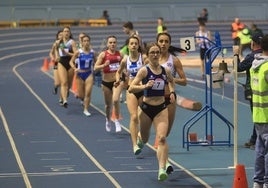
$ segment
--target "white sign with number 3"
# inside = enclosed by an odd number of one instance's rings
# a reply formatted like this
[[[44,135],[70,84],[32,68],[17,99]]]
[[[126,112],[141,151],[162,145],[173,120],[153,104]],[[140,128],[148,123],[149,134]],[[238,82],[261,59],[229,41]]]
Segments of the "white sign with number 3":
[[[184,38],[180,38],[180,42],[181,48],[185,49],[187,51],[193,51],[197,50],[195,48],[195,38],[193,37],[186,37]]]

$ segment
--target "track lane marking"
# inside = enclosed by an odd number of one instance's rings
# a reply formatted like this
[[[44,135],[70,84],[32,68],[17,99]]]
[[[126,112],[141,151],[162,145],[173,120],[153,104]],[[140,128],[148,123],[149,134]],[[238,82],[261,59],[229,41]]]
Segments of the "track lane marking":
[[[41,104],[47,111],[55,120],[58,124],[66,133],[80,148],[85,154],[100,170],[111,182],[115,187],[119,188],[121,187],[120,185],[109,173],[94,157],[87,149],[79,140],[68,128],[68,127],[64,125],[64,124],[58,117],[47,105],[34,91],[29,85],[17,71],[16,69],[18,68],[18,67],[31,62],[43,59],[45,57],[38,57],[40,58],[35,58],[23,61],[17,64],[13,67],[13,71],[14,73],[23,84],[30,92]]]
[[[22,176],[25,184],[27,188],[32,188],[30,181],[28,177],[28,175],[24,167],[23,163],[21,159],[18,151],[14,140],[9,128],[7,121],[2,110],[1,105],[0,108],[0,116],[2,120],[5,130],[6,133],[8,138],[14,154]]]
[[[189,170],[184,167],[173,160],[169,158],[168,160],[174,165],[177,166],[177,167],[182,169],[182,171],[183,171],[187,174],[193,178],[201,184],[205,186],[207,188],[213,188],[205,182],[205,181],[194,174]],[[91,102],[90,105],[100,113],[105,116],[106,115],[104,111],[103,111],[99,108],[93,104]],[[146,143],[147,146],[156,152],[157,151],[153,146],[148,143]],[[52,79],[53,79],[53,76],[52,75],[48,73],[43,71],[46,75]],[[128,129],[124,126],[122,124],[122,128],[126,131],[130,133],[129,129]]]

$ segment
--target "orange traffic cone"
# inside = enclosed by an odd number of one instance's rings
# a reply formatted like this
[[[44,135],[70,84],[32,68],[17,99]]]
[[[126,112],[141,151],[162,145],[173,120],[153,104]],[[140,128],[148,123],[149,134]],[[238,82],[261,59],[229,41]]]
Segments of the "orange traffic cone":
[[[48,71],[49,69],[49,63],[47,58],[45,58],[44,61],[42,69],[42,71]]]
[[[77,96],[77,92],[76,79],[76,75],[75,73],[73,78],[72,85],[72,89],[71,89],[75,96],[76,98]]]
[[[55,62],[50,59],[49,66],[52,67],[55,65]]]
[[[158,140],[156,136],[155,139],[154,148],[157,149],[158,147]]]
[[[247,177],[246,178],[245,166],[240,164],[236,165],[234,180],[233,187],[234,188],[248,188]]]
[[[114,107],[112,110],[111,120],[113,121],[118,118],[116,118]],[[119,121],[121,119],[123,119],[123,118],[121,114],[119,114],[119,119],[118,117]]]

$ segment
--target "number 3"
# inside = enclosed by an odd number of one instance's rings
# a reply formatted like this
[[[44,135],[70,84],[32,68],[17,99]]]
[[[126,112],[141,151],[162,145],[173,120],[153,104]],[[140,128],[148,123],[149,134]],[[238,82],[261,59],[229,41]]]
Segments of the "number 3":
[[[181,38],[180,40],[181,48],[182,48],[188,51],[195,51],[195,41],[194,37],[187,37],[185,38]]]
[[[191,47],[190,40],[185,40],[185,44],[186,44],[185,50],[187,50],[187,51],[191,49]]]

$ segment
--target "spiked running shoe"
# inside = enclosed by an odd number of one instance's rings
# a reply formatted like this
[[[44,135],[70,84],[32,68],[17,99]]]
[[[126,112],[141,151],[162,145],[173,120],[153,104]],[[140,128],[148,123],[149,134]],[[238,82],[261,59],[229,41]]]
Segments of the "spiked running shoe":
[[[142,150],[141,149],[138,145],[135,145],[133,148],[134,155],[139,155],[140,154]]]
[[[63,103],[63,107],[66,108],[68,107],[68,105],[67,101],[64,101]]]
[[[88,116],[86,117],[91,116],[91,114],[92,113],[88,112],[88,110],[85,110],[83,111],[84,115]]]
[[[122,130],[120,122],[117,120],[114,121],[115,124],[116,132],[121,132]]]
[[[168,161],[166,164],[166,172],[167,174],[171,174],[174,170],[172,166]]]
[[[111,131],[111,121],[107,121],[106,119],[106,131],[109,132]]]
[[[137,142],[137,144],[140,149],[142,149],[144,146],[144,144],[138,135]]]
[[[165,169],[161,168],[160,167],[158,174],[158,179],[159,181],[163,181],[167,179],[168,178],[168,174],[167,174]]]

